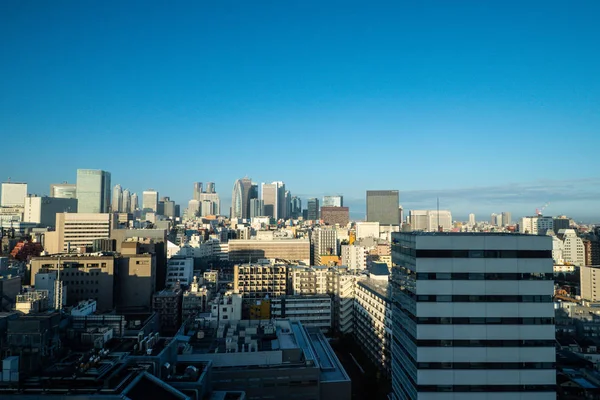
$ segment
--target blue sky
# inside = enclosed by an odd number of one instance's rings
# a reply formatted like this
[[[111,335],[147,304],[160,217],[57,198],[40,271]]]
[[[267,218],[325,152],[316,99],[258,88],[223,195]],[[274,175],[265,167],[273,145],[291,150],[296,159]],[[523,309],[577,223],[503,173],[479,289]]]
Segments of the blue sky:
[[[99,168],[111,171],[113,181],[138,192],[152,187],[182,203],[190,199],[193,181],[215,181],[227,208],[234,180],[246,175],[258,182],[283,180],[292,193],[305,197],[341,193],[357,217],[364,213],[364,194],[367,189],[398,189],[404,208],[434,208],[436,197],[457,216],[512,211],[513,215],[530,214],[539,206],[550,201],[548,212],[599,221],[600,176],[596,164],[600,138],[599,1],[425,1],[419,2],[263,1],[176,2],[156,1],[6,1],[0,2],[0,135],[3,145],[0,179],[27,181],[33,193],[45,194],[51,182],[74,181],[76,168]]]

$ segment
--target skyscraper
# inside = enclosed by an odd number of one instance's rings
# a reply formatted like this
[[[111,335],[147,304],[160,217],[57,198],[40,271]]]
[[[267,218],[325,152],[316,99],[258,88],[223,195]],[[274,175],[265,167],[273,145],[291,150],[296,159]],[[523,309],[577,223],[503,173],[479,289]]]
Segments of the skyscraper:
[[[246,219],[250,217],[250,203],[253,185],[251,179],[245,176],[244,178],[236,180],[234,184],[232,196],[232,218],[239,218]]]
[[[502,212],[502,226],[507,226],[512,224],[512,216],[510,212]]]
[[[139,209],[139,201],[137,193],[133,193],[131,196],[130,211],[128,211],[132,213]]]
[[[205,193],[216,193],[215,188],[215,183],[213,182],[207,182],[206,185]]]
[[[278,196],[279,192],[277,183],[273,183],[269,184],[265,183],[262,183],[261,192],[263,203],[263,209],[265,216],[269,216],[279,220],[278,215],[279,207],[278,209],[279,200]]]
[[[343,196],[337,195],[335,196],[324,196],[323,199],[322,207],[343,207]]]
[[[314,221],[319,219],[319,200],[316,198],[309,198],[307,204],[307,218],[308,220],[312,220]]]
[[[4,182],[1,186],[2,191],[0,203],[2,207],[23,207],[25,203],[25,199],[27,196],[27,183]]]
[[[367,222],[378,222],[382,225],[400,225],[399,204],[399,190],[369,190],[366,192],[367,214]]]
[[[158,192],[153,189],[149,189],[143,192],[142,207],[144,212],[157,212],[158,208],[158,200],[159,196]]]
[[[475,216],[476,215],[472,213],[470,214],[469,215],[469,226],[474,226],[476,223]]]
[[[111,173],[101,170],[77,169],[77,189],[78,213],[105,213],[109,212],[111,196],[110,197],[111,187]]]
[[[302,216],[302,203],[300,198],[296,196],[293,196],[291,200],[291,217],[296,219]]]
[[[487,234],[479,233],[415,233],[392,233],[392,292],[393,298],[392,321],[392,386],[395,399],[445,398],[460,399],[489,399],[493,398],[522,399],[556,399],[555,334],[553,301],[554,286],[553,279],[552,241],[549,236]]]
[[[129,190],[125,189],[123,192],[122,212],[126,213],[130,213],[134,211],[131,210],[131,194]]]
[[[57,198],[68,198],[77,199],[76,184],[69,184],[65,182],[61,184],[50,184],[50,197]]]
[[[285,182],[278,181],[272,183],[277,185],[277,214],[276,219],[287,219],[287,205],[285,199],[285,191],[286,193]]]
[[[193,195],[193,199],[196,200],[200,200],[200,194],[203,193],[203,187],[202,182],[195,182],[194,184]]]
[[[112,212],[123,212],[123,192],[122,188],[120,184],[116,184],[113,189],[112,200]]]
[[[249,217],[252,218],[258,217],[264,215],[263,210],[263,201],[259,199],[255,198],[250,200],[250,213]]]

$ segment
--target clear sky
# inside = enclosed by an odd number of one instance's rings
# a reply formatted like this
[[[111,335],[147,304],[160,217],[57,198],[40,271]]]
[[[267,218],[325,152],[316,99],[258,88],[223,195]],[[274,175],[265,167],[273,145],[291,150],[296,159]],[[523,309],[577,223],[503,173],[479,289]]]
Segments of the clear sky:
[[[362,1],[6,1],[0,1],[0,178],[28,182],[32,193],[47,194],[49,183],[75,180],[77,167],[110,170],[113,182],[138,192],[150,187],[183,203],[191,198],[193,181],[214,181],[228,208],[234,180],[246,175],[258,182],[283,180],[292,193],[304,197],[343,193],[355,216],[364,215],[365,189],[398,189],[404,208],[435,208],[436,197],[458,217],[474,212],[484,220],[490,212],[512,211],[514,215],[529,214],[548,201],[548,214],[563,214],[600,221],[600,172],[597,165],[600,146],[600,1]]]

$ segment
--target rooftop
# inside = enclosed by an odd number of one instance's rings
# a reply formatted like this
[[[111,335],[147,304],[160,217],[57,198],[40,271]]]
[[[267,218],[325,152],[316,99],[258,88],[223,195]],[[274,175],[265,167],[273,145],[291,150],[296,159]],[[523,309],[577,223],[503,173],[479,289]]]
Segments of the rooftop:
[[[469,237],[480,236],[508,236],[513,237],[517,236],[522,237],[545,237],[542,235],[535,235],[519,233],[503,232],[435,232],[415,231],[410,232],[392,232],[392,236],[402,235],[421,236],[465,236]]]
[[[391,301],[392,298],[391,293],[391,287],[388,281],[379,280],[375,280],[369,278],[358,281],[359,285],[364,287],[379,297],[387,301]]]

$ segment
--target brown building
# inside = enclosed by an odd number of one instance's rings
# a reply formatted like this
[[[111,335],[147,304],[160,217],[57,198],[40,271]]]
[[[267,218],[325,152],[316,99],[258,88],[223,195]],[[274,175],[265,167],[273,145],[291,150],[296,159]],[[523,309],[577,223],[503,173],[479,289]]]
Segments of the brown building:
[[[255,264],[247,264],[245,265],[235,265],[233,281],[234,292],[240,293],[246,299],[263,299],[268,296],[270,298],[282,296],[286,294],[287,284],[287,268],[285,265]]]
[[[340,227],[345,226],[349,223],[349,207],[321,207],[321,218],[326,225],[334,225],[339,224]]]
[[[176,333],[181,326],[182,298],[183,292],[181,288],[167,288],[153,295],[153,309],[159,316],[159,323],[161,335],[172,335]]]
[[[146,247],[143,243],[133,242],[122,242],[121,249],[122,257],[118,258],[119,263],[118,272],[118,285],[119,289],[116,294],[116,303],[118,309],[139,309],[144,311],[148,311],[152,309],[152,296],[156,290],[156,259],[155,254],[146,251]]]
[[[245,240],[237,239],[229,241],[229,261],[240,263],[247,262],[256,262],[260,259],[281,259],[291,261],[299,261],[310,262],[310,243],[308,239],[289,239],[258,240],[254,239],[250,240]]]
[[[114,306],[114,291],[115,255],[98,256],[94,255],[79,255],[77,256],[45,256],[32,258],[29,267],[31,281],[35,283],[35,275],[41,271],[46,272],[57,271],[60,262],[60,279],[66,287],[67,297],[67,305],[74,305],[83,300],[94,299],[97,303],[97,311],[111,311]]]

